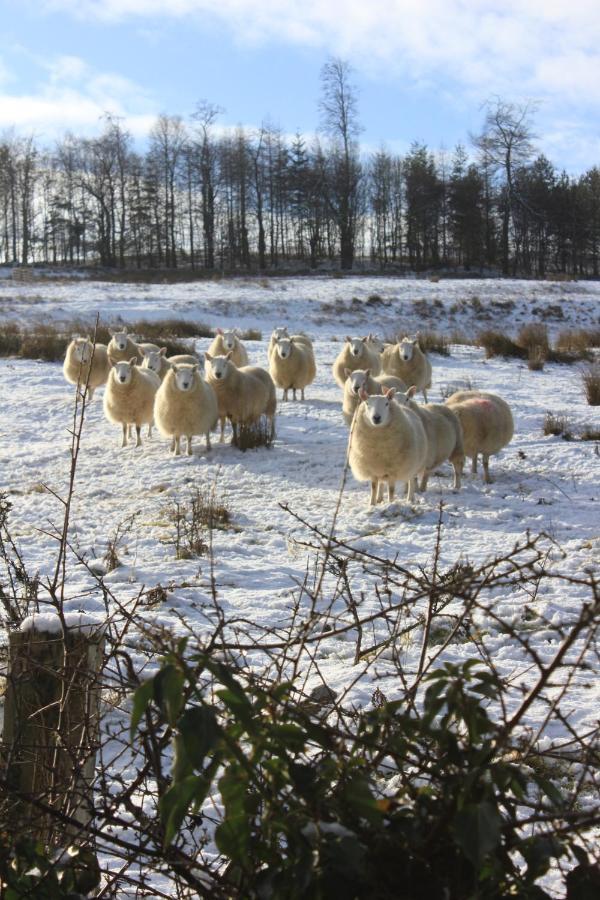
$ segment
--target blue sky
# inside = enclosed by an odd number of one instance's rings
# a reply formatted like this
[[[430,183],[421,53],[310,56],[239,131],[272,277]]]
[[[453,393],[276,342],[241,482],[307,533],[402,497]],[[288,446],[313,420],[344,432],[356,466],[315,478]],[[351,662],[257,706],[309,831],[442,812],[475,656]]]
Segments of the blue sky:
[[[268,118],[285,132],[313,133],[318,124],[319,70],[330,55],[341,56],[353,65],[366,150],[383,145],[402,154],[413,140],[424,141],[433,150],[469,142],[469,132],[478,132],[483,121],[482,102],[494,95],[516,102],[539,101],[536,117],[537,146],[559,166],[576,173],[600,162],[600,17],[597,0],[291,0],[71,0],[0,0],[4,38],[0,47],[0,131],[11,128],[49,143],[67,130],[86,135],[98,134],[104,111],[121,116],[138,141],[143,141],[157,114],[164,112],[189,117],[198,100],[206,99],[224,108],[221,125],[255,127]]]

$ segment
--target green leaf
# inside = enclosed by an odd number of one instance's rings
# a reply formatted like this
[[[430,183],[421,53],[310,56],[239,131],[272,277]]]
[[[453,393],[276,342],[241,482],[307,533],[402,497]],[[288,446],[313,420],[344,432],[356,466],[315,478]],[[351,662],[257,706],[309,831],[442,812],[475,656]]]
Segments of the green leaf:
[[[502,820],[495,806],[485,801],[479,804],[470,804],[455,815],[454,822],[455,841],[465,855],[473,864],[476,868],[480,867],[486,856],[496,848],[500,841]]]
[[[166,664],[154,678],[154,698],[171,726],[175,724],[184,702],[183,688],[184,684],[184,677],[182,672],[172,664]]]
[[[208,791],[210,784],[202,775],[190,775],[169,788],[159,801],[159,813],[165,829],[164,846],[168,846],[178,832],[182,822],[186,815],[192,802],[198,805],[203,801]]]
[[[130,736],[133,738],[141,719],[154,695],[154,679],[152,678],[142,683],[136,690],[133,696],[133,704],[130,728]]]
[[[244,774],[238,767],[229,770],[219,781],[219,787],[225,808],[225,819],[215,832],[215,841],[219,850],[243,868],[247,866],[251,832],[251,824],[252,816],[247,808],[247,786]]]
[[[221,729],[218,723],[214,710],[205,706],[187,708],[179,719],[177,724],[186,753],[191,765],[196,768],[202,768],[204,759],[215,747],[221,736]]]
[[[535,780],[539,787],[543,791],[554,806],[561,807],[564,805],[564,798],[553,782],[543,776],[535,775]]]
[[[381,811],[378,806],[375,798],[371,792],[368,779],[358,776],[354,776],[351,780],[346,783],[343,790],[343,795],[344,799],[353,812],[371,822],[379,822],[382,817]]]

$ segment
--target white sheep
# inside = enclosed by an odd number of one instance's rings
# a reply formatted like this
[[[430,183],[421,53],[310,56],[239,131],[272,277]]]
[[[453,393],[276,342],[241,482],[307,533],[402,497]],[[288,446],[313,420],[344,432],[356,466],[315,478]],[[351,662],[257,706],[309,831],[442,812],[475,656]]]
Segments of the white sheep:
[[[454,472],[453,490],[459,490],[461,485],[461,476],[465,458],[462,428],[458,416],[447,405],[430,403],[423,406],[416,403],[413,398],[416,392],[416,387],[412,386],[408,391],[396,394],[396,401],[400,404],[412,409],[420,418],[426,434],[428,443],[428,450],[424,468],[420,474],[421,478],[420,491],[426,491],[429,476],[440,464],[447,460],[451,462]]]
[[[207,363],[207,380],[216,393],[221,430],[220,441],[224,440],[225,420],[229,419],[232,425],[234,443],[238,443],[238,424],[251,424],[259,420],[262,415],[267,416],[272,434],[274,433],[274,419],[276,408],[276,395],[275,386],[269,373],[261,367],[247,366],[238,369],[231,360],[231,353],[214,357],[208,351],[205,355]]]
[[[472,458],[472,472],[477,473],[477,457],[481,452],[483,465],[483,480],[487,483],[492,482],[489,473],[489,456],[497,453],[511,441],[514,433],[514,421],[509,405],[500,397],[492,393],[476,390],[454,392],[446,401],[447,405],[458,417],[462,425],[465,455]]]
[[[270,374],[276,386],[281,388],[283,392],[282,400],[287,401],[289,389],[293,390],[293,399],[296,400],[296,391],[300,389],[302,402],[305,398],[305,387],[312,383],[316,376],[316,367],[312,344],[296,341],[296,337],[276,339],[275,350],[270,357],[269,368]]]
[[[215,427],[218,417],[217,401],[213,389],[200,375],[197,362],[193,364],[174,364],[169,370],[156,394],[154,405],[154,414],[156,425],[163,436],[171,438],[171,450],[176,456],[180,455],[180,440],[184,435],[187,440],[187,454],[192,456],[192,436],[202,434],[206,436],[206,450],[211,450],[210,430]]]
[[[181,354],[166,358],[167,348],[163,347],[155,351],[150,351],[145,353],[142,365],[142,368],[152,370],[163,381],[173,364],[201,364],[205,361],[203,355],[189,354]]]
[[[268,358],[270,359],[274,351],[277,341],[282,338],[287,339],[293,338],[297,344],[304,344],[312,349],[313,349],[313,344],[311,339],[307,336],[301,333],[290,335],[287,326],[277,327],[272,331],[268,347]]]
[[[427,389],[431,387],[432,368],[428,356],[420,349],[418,337],[412,338],[404,337],[395,344],[387,346],[382,355],[383,372],[400,377],[407,385],[414,386],[423,393],[425,401],[427,402]]]
[[[370,345],[367,337],[361,338],[353,338],[346,336],[344,346],[335,361],[332,368],[334,379],[343,390],[346,378],[345,370],[365,369],[369,368],[374,377],[382,371],[381,358],[379,352]]]
[[[99,343],[94,344],[89,337],[85,338],[76,335],[68,346],[63,366],[63,372],[67,381],[73,384],[78,384],[82,390],[87,382],[88,400],[92,400],[96,388],[106,383],[111,368],[107,353],[107,346]]]
[[[119,332],[111,332],[111,339],[107,347],[107,352],[110,359],[115,362],[129,361],[134,357],[138,365],[142,364],[144,355],[138,343],[128,336],[127,329],[125,328]],[[152,346],[157,350],[156,344]]]
[[[373,377],[368,369],[357,369],[353,371],[345,369],[346,380],[344,386],[344,392],[342,408],[343,418],[347,425],[351,425],[354,412],[360,400],[360,393],[363,389],[369,394],[382,394],[385,389],[392,387],[399,391],[406,391],[406,385],[397,377],[383,374]]]
[[[240,339],[236,330],[223,331],[222,329],[216,328],[216,335],[211,344],[208,351],[213,357],[231,353],[230,360],[239,368],[248,365],[248,356],[247,351]]]
[[[121,447],[127,446],[128,426],[134,424],[136,431],[136,447],[141,445],[141,426],[148,423],[150,435],[153,421],[153,412],[155,395],[160,385],[160,380],[154,372],[143,369],[136,364],[136,356],[127,361],[113,363],[108,379],[103,401],[105,415],[111,422],[122,425],[123,437]]]
[[[354,476],[358,481],[371,481],[370,507],[383,499],[383,486],[386,481],[388,488],[388,501],[392,501],[394,497],[396,480],[407,482],[407,501],[411,502],[414,496],[416,477],[423,469],[428,450],[425,431],[418,415],[408,408],[400,406],[394,399],[394,389],[390,388],[382,395],[368,395],[364,390],[361,394],[361,402],[356,411],[349,439],[349,463]]]

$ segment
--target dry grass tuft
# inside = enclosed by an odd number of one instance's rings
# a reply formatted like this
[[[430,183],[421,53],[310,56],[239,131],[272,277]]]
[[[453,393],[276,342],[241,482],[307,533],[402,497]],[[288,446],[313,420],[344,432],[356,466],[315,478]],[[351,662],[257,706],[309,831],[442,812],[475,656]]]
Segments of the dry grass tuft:
[[[583,369],[582,374],[582,381],[587,401],[589,405],[596,406],[600,406],[600,363],[596,363],[591,364]]]

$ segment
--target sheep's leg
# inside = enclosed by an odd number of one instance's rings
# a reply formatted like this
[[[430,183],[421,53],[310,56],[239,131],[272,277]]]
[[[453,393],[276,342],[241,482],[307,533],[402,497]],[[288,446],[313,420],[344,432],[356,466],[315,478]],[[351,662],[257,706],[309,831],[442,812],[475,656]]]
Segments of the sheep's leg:
[[[305,395],[304,388],[302,388],[301,391],[301,401],[304,401],[305,399]]]
[[[297,400],[296,391],[296,387],[292,388],[293,394],[293,401],[295,401]]]
[[[428,402],[427,397],[427,388],[423,388],[423,394],[425,403],[427,403]]]
[[[142,445],[141,436],[141,426],[136,424],[135,428],[136,434],[136,447],[140,447]]]
[[[238,446],[238,429],[237,422],[231,421],[232,428],[233,432],[232,443],[236,446]]]
[[[472,458],[471,466],[471,470],[473,474],[477,474],[477,453],[475,453]]]
[[[383,502],[384,496],[384,480],[378,481],[377,499],[377,503],[382,502]]]
[[[421,481],[418,490],[421,492],[425,492],[427,488],[429,473],[424,470],[421,475]]]
[[[187,455],[190,456],[192,455],[192,435],[188,435],[187,438]]]
[[[211,450],[212,449],[211,445],[210,434],[207,430],[206,435],[206,450],[207,452]]]
[[[122,423],[122,441],[121,446],[122,448],[127,446],[128,440],[128,427],[127,423]]]
[[[133,424],[131,423],[129,423],[128,428],[128,436],[129,438],[133,438]]]
[[[174,443],[174,455],[178,456],[181,454],[180,441],[180,435],[176,435],[173,439]]]
[[[287,402],[288,400],[288,390],[287,388],[282,390],[282,400],[283,402]]]
[[[375,505],[377,501],[377,490],[378,484],[377,480],[372,480],[371,483],[370,505],[371,507]]]
[[[147,436],[151,439],[152,438],[152,434],[153,424],[151,421],[148,426],[148,432]]]
[[[492,480],[489,474],[489,454],[482,454],[483,472],[484,472],[483,479],[485,483],[492,483]]]
[[[417,481],[416,477],[408,479],[407,486],[407,494],[406,498],[407,502],[411,503],[414,499],[415,490]]]
[[[176,436],[172,435],[170,446],[170,451],[172,454],[175,450],[175,437]]]
[[[454,475],[453,490],[458,491],[461,487],[461,483],[462,465],[457,462],[453,462]]]
[[[91,402],[93,399],[95,388],[90,386],[88,386],[88,402]]]
[[[220,435],[219,442],[222,443],[224,442],[224,437],[225,427],[226,417],[221,415],[220,420]]]
[[[395,492],[395,482],[392,480],[388,480],[388,502],[392,502],[394,498]]]

